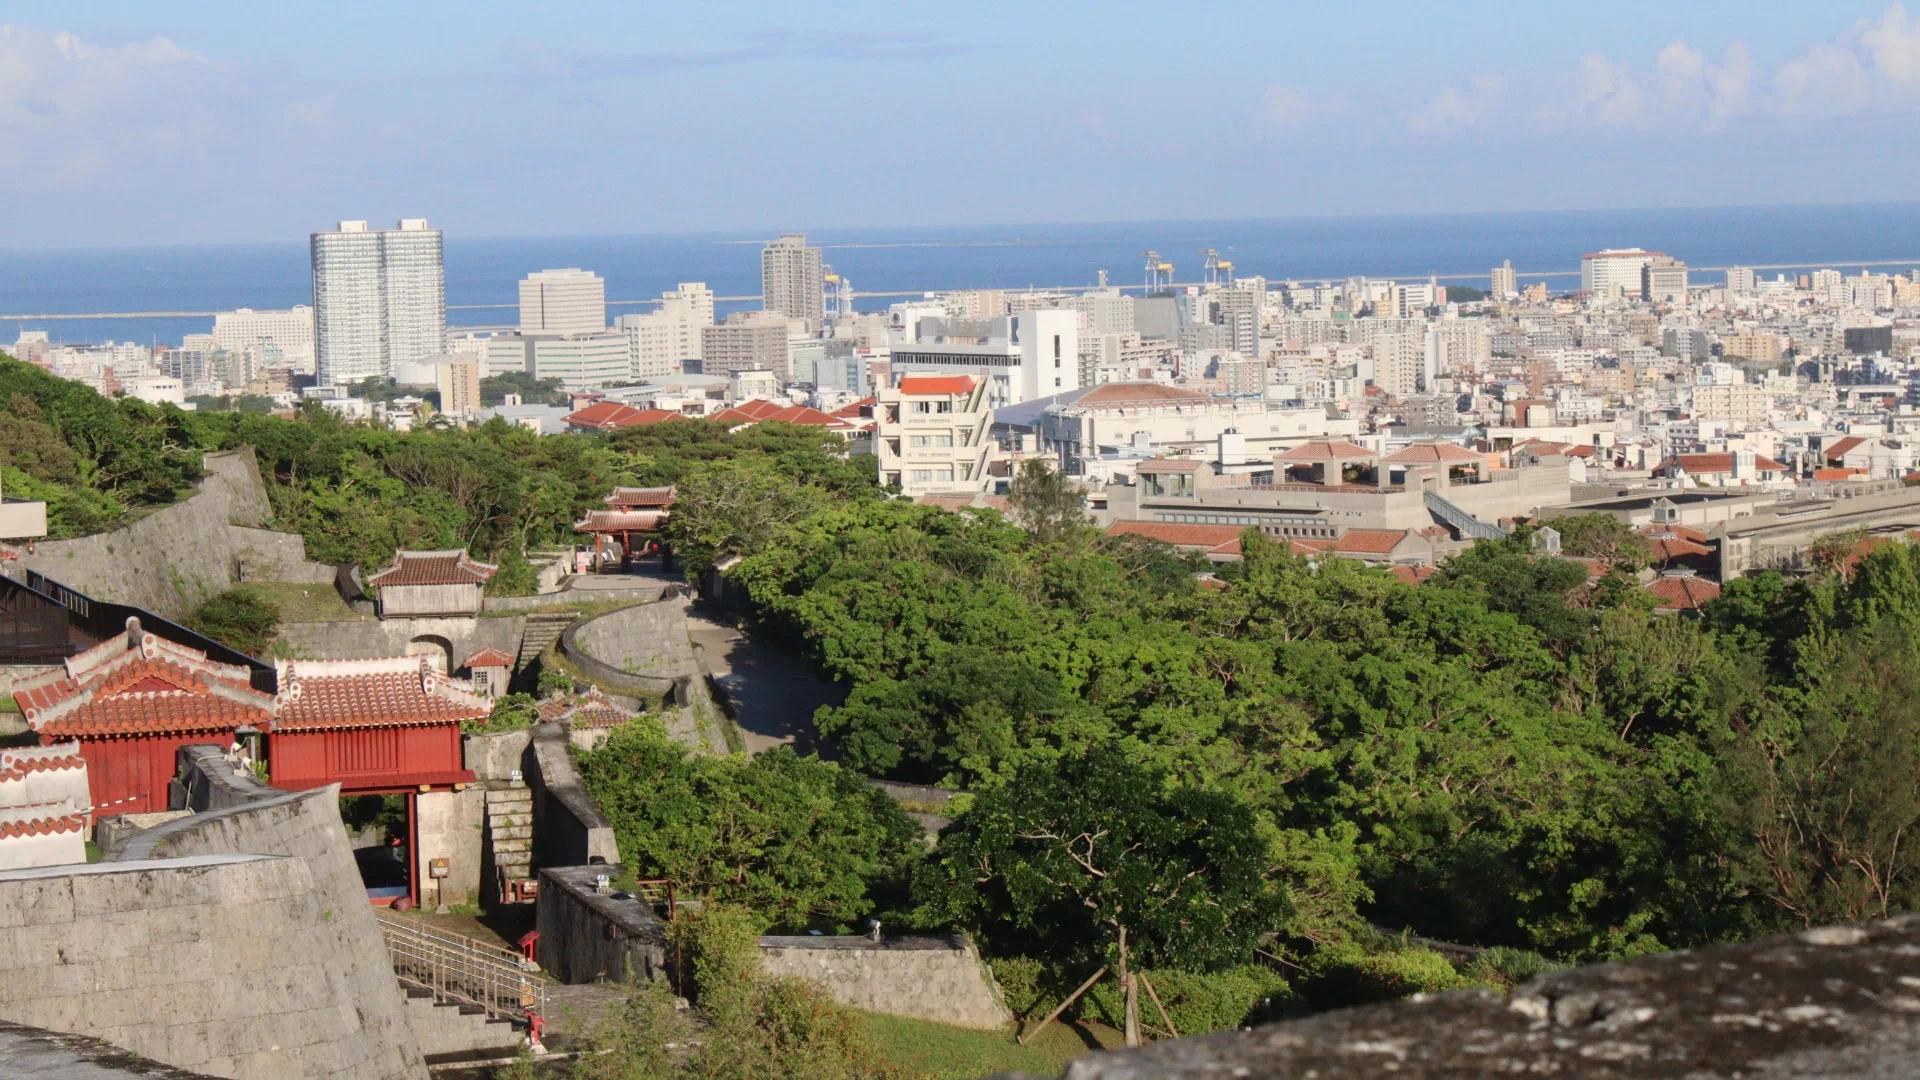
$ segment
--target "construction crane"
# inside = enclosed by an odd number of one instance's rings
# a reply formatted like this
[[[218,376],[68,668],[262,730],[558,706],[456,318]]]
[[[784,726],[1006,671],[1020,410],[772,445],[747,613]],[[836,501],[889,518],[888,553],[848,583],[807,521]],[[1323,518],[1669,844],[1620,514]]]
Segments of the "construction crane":
[[[825,267],[823,277],[823,310],[826,314],[849,317],[853,314],[851,282],[843,278],[829,267]]]
[[[1227,287],[1233,284],[1233,265],[1231,261],[1221,259],[1216,249],[1206,249],[1200,252],[1205,258],[1205,266],[1204,279],[1207,285]]]

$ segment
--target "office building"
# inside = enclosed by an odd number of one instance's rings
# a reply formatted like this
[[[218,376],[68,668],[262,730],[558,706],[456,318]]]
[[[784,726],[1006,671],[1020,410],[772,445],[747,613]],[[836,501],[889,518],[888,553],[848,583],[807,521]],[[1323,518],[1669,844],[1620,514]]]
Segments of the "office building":
[[[394,230],[370,230],[366,221],[342,221],[336,231],[311,234],[311,256],[314,296],[313,311],[316,372],[319,384],[344,386],[369,377],[391,377],[396,363],[417,361],[441,353],[445,328],[445,296],[442,235],[423,219],[402,219]]]
[[[480,385],[480,362],[471,355],[443,355],[436,365],[436,384],[440,401],[440,411],[451,416],[477,415],[482,409]]]
[[[519,283],[519,325],[521,334],[597,334],[607,330],[604,280],[593,273],[576,268],[544,270],[531,274]]]
[[[255,310],[246,308],[216,313],[211,338],[215,349],[250,354],[257,367],[288,367],[311,371],[314,359],[314,314],[312,306],[300,305],[286,310]]]
[[[1390,396],[1398,398],[1412,395],[1425,388],[1426,335],[1418,332],[1375,334],[1369,343],[1374,371],[1373,382]]]
[[[688,361],[699,361],[704,357],[703,331],[714,324],[713,292],[703,283],[681,283],[677,289],[664,292],[658,309],[650,313],[619,316],[616,326],[628,338],[633,378],[642,381],[655,380],[684,372]]]
[[[1665,258],[1664,253],[1636,248],[1610,249],[1583,255],[1581,261],[1581,290],[1595,297],[1641,297],[1644,293],[1644,269],[1656,260]]]
[[[1661,258],[1644,266],[1642,273],[1643,279],[1641,298],[1652,303],[1684,304],[1687,300],[1688,274],[1686,263],[1669,258]]]
[[[595,389],[613,383],[631,382],[628,342],[623,332],[558,336],[507,334],[497,335],[488,342],[488,373],[493,375],[522,372],[537,379],[557,378],[568,391]]]
[[[1756,275],[1752,269],[1741,267],[1732,267],[1727,271],[1726,286],[1729,293],[1736,296],[1753,296],[1756,291]]]
[[[782,383],[790,381],[791,367],[789,344],[790,325],[788,317],[769,311],[740,313],[729,316],[724,324],[702,328],[702,355],[699,361],[701,372],[708,375],[725,374],[740,370],[764,369],[773,372]]]
[[[817,330],[824,321],[824,269],[821,249],[807,246],[805,233],[788,233],[767,245],[762,252],[763,287],[763,306],[766,311],[805,320],[808,330]]]
[[[1037,308],[994,319],[957,319],[938,316],[921,316],[892,344],[891,363],[894,372],[937,374],[970,374],[985,383],[988,402],[994,409],[1079,388],[1080,372],[1078,338],[1079,312]]]
[[[1510,260],[1503,260],[1502,267],[1492,268],[1489,295],[1494,300],[1504,300],[1518,296],[1517,274],[1513,268]]]
[[[1887,355],[1892,352],[1893,342],[1893,329],[1891,325],[1885,326],[1859,327],[1846,328],[1843,333],[1844,348],[1846,353],[1856,355]]]

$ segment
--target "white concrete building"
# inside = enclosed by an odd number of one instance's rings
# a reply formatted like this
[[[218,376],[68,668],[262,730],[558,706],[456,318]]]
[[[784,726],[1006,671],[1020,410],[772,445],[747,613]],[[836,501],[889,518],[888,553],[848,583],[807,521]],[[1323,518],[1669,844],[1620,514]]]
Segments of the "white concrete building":
[[[993,414],[988,404],[985,381],[970,375],[905,375],[896,386],[876,390],[874,442],[881,484],[898,486],[903,494],[914,497],[930,494],[975,493],[987,490],[987,464],[995,445],[988,436]]]
[[[1098,458],[1134,447],[1148,447],[1168,455],[1204,454],[1216,447],[1221,434],[1236,434],[1247,452],[1262,457],[1313,439],[1358,437],[1358,421],[1351,419],[1329,419],[1323,407],[1279,408],[1259,399],[1213,397],[1184,388],[1150,383],[1110,383],[1089,390],[1073,400],[1048,406],[1039,416],[1037,424],[1041,450],[1058,456],[1060,468],[1069,475],[1087,475]]]
[[[580,268],[542,269],[519,282],[519,328],[522,335],[551,334],[599,334],[607,329],[604,279]]]
[[[807,246],[805,233],[789,233],[768,244],[762,252],[763,288],[763,307],[767,311],[805,320],[810,330],[817,330],[824,321],[824,268],[821,249]]]
[[[1640,298],[1643,294],[1645,268],[1656,260],[1665,258],[1664,253],[1637,248],[1609,249],[1583,255],[1581,261],[1581,289],[1595,297],[1617,297]]]
[[[415,361],[441,353],[445,328],[445,296],[442,235],[423,219],[402,219],[394,230],[370,230],[365,220],[340,222],[337,231],[312,233],[311,249],[316,377],[321,384],[346,385],[366,378],[391,376],[396,361]]]
[[[441,357],[436,366],[436,385],[440,400],[440,411],[450,416],[459,417],[478,415],[482,408],[480,385],[480,362],[471,355],[451,355]]]
[[[1491,273],[1489,295],[1491,299],[1502,300],[1518,296],[1517,274],[1509,260],[1503,260],[1502,266],[1493,268]]]
[[[287,367],[300,371],[313,371],[315,340],[313,307],[306,305],[299,305],[287,310],[257,310],[245,308],[216,313],[211,338],[215,348],[249,355],[253,367]]]
[[[1078,312],[1037,308],[994,319],[958,319],[923,315],[913,321],[910,335],[903,333],[892,345],[891,364],[895,373],[970,374],[984,383],[989,404],[994,409],[1079,388]]]
[[[609,383],[631,381],[628,342],[624,333],[605,332],[562,336],[503,334],[490,339],[488,354],[488,375],[523,372],[537,379],[559,378],[566,390],[596,389]]]

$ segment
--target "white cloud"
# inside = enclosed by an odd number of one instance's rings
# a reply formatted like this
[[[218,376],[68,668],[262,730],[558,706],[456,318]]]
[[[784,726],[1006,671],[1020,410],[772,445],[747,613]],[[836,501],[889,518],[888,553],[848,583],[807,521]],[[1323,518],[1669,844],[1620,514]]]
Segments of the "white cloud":
[[[1920,20],[1911,19],[1901,4],[1895,4],[1886,11],[1878,22],[1863,20],[1859,30],[1859,43],[1871,55],[1875,68],[1888,79],[1899,84],[1920,82]]]
[[[31,163],[43,183],[65,183],[134,166],[149,155],[176,152],[201,144],[212,122],[208,105],[223,95],[222,76],[206,58],[162,37],[116,46],[97,45],[68,32],[8,25],[0,27],[0,137],[18,162]]]
[[[1316,113],[1316,108],[1305,89],[1296,85],[1276,83],[1266,87],[1257,101],[1253,111],[1256,126],[1272,130],[1297,128],[1305,124]]]
[[[1505,80],[1496,75],[1482,74],[1476,76],[1464,87],[1447,87],[1417,108],[1406,113],[1404,119],[1409,130],[1421,134],[1450,132],[1469,126],[1498,110],[1506,87]]]
[[[1773,95],[1778,111],[1789,116],[1837,117],[1857,112],[1869,103],[1869,75],[1855,51],[1841,44],[1825,43],[1813,47],[1801,56],[1781,65],[1773,78]]]

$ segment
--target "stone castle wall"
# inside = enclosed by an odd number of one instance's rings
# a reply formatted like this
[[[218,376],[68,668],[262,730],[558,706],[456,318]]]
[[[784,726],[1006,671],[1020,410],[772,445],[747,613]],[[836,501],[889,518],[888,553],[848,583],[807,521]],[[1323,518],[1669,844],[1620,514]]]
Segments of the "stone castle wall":
[[[800,937],[761,937],[761,966],[767,975],[797,977],[823,986],[841,1003],[864,1010],[923,1019],[963,1027],[997,1030],[1007,1027],[1014,1019],[975,948],[964,938],[892,938],[876,942],[864,937]]]

